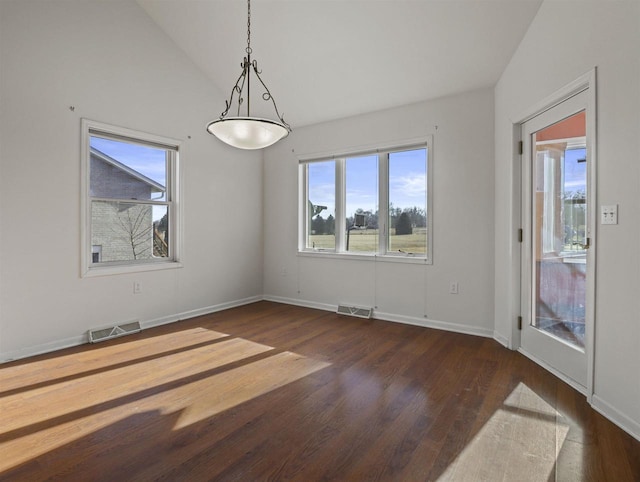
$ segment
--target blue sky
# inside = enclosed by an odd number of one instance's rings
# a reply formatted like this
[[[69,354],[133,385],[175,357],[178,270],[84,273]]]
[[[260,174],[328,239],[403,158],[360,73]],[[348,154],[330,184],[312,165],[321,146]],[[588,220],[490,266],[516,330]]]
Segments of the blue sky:
[[[570,191],[575,192],[579,190],[586,192],[586,172],[587,162],[577,162],[578,159],[586,159],[586,148],[580,148],[578,149],[570,149],[565,151],[564,182],[566,192]]]
[[[321,213],[321,217],[326,218],[330,214],[335,217],[335,161],[312,163],[308,164],[309,186],[309,200],[315,205],[327,206],[327,209]]]
[[[389,159],[389,201],[397,208],[410,208],[416,206],[425,210],[426,202],[426,149],[413,150],[391,153]]]
[[[406,208],[417,206],[424,209],[426,202],[426,149],[413,150],[391,153],[389,165],[389,192],[390,200],[395,207]],[[356,209],[360,208],[366,211],[378,211],[378,160],[377,155],[364,156],[347,158],[346,165],[346,202],[347,216],[351,216]],[[309,163],[309,200],[314,204],[327,206],[327,210],[322,212],[321,216],[325,218],[330,214],[335,215],[335,161]]]
[[[352,216],[356,209],[360,208],[366,211],[374,212],[377,210],[378,184],[377,180],[378,176],[378,159],[377,155],[371,155],[362,157],[348,158],[346,164],[346,208],[347,216]]]

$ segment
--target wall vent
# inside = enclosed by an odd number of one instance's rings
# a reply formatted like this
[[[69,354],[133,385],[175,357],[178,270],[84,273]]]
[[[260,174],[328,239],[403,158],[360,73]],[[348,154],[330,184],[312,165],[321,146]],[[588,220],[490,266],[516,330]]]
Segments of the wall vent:
[[[373,310],[372,308],[364,308],[352,306],[344,305],[338,305],[337,314],[339,314],[369,319],[371,318]]]
[[[89,330],[89,339],[90,343],[95,343],[97,342],[115,338],[130,334],[141,332],[140,322],[136,321],[101,329]]]

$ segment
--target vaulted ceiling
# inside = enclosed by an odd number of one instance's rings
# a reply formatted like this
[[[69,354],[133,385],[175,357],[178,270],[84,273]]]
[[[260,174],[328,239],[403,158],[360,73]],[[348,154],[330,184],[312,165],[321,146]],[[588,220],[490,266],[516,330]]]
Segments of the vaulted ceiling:
[[[271,91],[285,120],[295,127],[302,126],[491,86],[496,83],[537,12],[543,0],[254,0],[251,4],[251,45],[264,81]],[[240,73],[247,40],[247,2],[242,0],[137,0],[141,7],[208,76],[224,95],[228,96]],[[212,118],[217,117],[225,107],[222,103],[212,111]],[[258,104],[259,92],[253,92],[252,105]]]

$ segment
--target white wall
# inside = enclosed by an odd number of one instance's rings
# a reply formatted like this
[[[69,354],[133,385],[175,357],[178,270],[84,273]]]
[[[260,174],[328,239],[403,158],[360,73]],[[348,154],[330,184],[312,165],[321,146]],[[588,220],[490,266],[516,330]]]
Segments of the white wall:
[[[493,94],[491,88],[473,92],[294,130],[290,137],[265,152],[264,175],[264,220],[265,252],[264,290],[267,298],[328,308],[344,303],[376,307],[376,317],[439,327],[489,336],[493,335]],[[433,134],[434,138],[433,161],[434,196],[433,200],[434,214],[433,265],[421,265],[297,256],[298,182],[298,157],[321,152],[339,153],[356,147],[373,146]],[[449,295],[449,281],[459,281],[460,294]]]
[[[0,192],[0,361],[81,342],[91,327],[137,319],[148,324],[168,321],[262,295],[262,237],[261,233],[262,155],[227,148],[205,132],[205,124],[223,110],[224,98],[133,1],[88,2],[84,1],[1,1],[0,6]],[[81,279],[80,273],[80,117],[183,140],[184,269]],[[142,294],[133,295],[133,280],[141,282]]]
[[[496,192],[495,205],[496,219],[495,248],[496,330],[500,336],[509,339],[517,310],[516,302],[518,285],[514,277],[517,248],[514,237],[518,224],[514,209],[513,124],[517,117],[548,96],[597,66],[597,204],[619,204],[619,225],[597,227],[595,378],[593,405],[640,439],[640,295],[640,253],[637,246],[640,235],[640,209],[638,193],[640,188],[640,44],[640,1],[593,1],[571,2],[546,0],[495,89],[496,113]]]

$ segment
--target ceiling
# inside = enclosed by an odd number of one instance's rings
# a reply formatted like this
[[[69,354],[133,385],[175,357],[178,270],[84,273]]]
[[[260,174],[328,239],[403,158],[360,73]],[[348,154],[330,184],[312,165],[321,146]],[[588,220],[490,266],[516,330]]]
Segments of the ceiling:
[[[496,83],[537,12],[543,0],[254,0],[251,4],[251,46],[263,78],[285,119],[293,128],[491,86]],[[227,97],[240,74],[247,41],[247,3],[242,0],[136,0],[139,4]],[[262,115],[261,102],[255,91],[252,97],[252,115]],[[213,106],[212,119],[225,109],[223,104]]]

